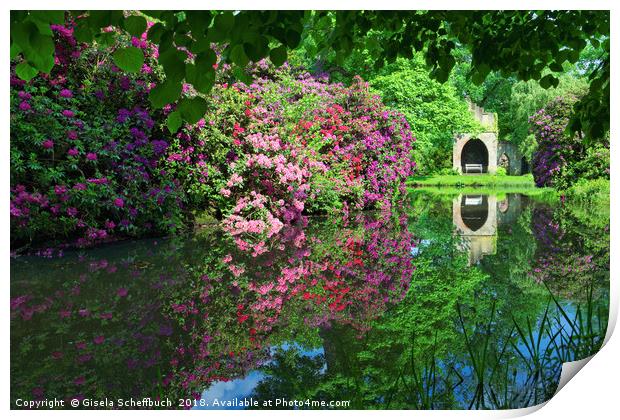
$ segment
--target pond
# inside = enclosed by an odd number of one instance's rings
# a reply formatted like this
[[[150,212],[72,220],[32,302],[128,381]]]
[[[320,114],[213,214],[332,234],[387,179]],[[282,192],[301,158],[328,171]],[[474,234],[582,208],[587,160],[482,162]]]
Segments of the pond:
[[[67,252],[61,258],[23,257],[11,258],[11,396],[13,408],[17,400],[78,399],[84,408],[106,400],[120,409],[119,401],[171,401],[173,408],[210,408],[495,409],[527,407],[550,399],[557,387],[562,363],[587,357],[599,349],[606,331],[609,301],[609,221],[606,215],[525,194],[433,194],[412,191],[403,205],[384,212],[352,214],[346,221],[340,217],[310,217],[306,225],[290,228],[261,251],[241,251],[215,228],[204,228],[186,237],[132,241],[92,249]]]

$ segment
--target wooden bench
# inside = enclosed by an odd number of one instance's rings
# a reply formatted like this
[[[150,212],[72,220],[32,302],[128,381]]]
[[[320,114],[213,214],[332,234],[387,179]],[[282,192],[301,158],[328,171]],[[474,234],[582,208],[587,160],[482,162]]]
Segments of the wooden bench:
[[[465,164],[465,173],[469,173],[475,170],[476,170],[480,173],[484,172],[483,171],[483,165],[481,164]]]

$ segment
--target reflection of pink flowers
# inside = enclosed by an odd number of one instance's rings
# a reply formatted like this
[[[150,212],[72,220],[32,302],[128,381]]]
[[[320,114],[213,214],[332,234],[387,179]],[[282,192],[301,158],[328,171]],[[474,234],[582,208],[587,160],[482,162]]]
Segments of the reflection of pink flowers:
[[[126,288],[120,288],[117,290],[117,294],[119,297],[123,297],[127,296],[128,292],[128,289]]]
[[[102,334],[101,336],[97,336],[93,339],[93,343],[97,345],[104,343],[105,339],[105,338]]]

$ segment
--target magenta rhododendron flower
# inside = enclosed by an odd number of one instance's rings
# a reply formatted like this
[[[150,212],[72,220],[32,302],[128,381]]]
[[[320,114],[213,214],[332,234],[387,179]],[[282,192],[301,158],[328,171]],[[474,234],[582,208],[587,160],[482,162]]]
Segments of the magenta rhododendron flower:
[[[19,109],[23,111],[27,111],[31,109],[31,105],[26,101],[22,101],[19,105]]]
[[[97,154],[93,152],[90,152],[86,154],[86,158],[91,161],[96,161],[98,157],[97,158]]]
[[[72,98],[73,96],[73,94],[71,90],[64,88],[66,89],[62,89],[59,93],[59,96],[63,98]]]
[[[67,153],[68,155],[73,157],[78,155],[79,153],[79,152],[76,148],[72,148],[67,151]]]
[[[123,199],[119,197],[114,199],[113,204],[117,207],[121,208],[124,207],[124,201]]]
[[[74,116],[75,115],[73,111],[69,110],[63,110],[62,112],[63,116],[70,118]]]
[[[42,146],[46,149],[52,149],[54,146],[54,142],[52,140],[48,139],[44,141],[43,140]]]

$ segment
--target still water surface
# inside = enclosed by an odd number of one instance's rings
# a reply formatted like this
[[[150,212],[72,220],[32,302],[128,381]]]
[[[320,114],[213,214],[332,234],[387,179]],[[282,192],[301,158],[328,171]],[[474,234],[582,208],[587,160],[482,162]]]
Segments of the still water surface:
[[[11,259],[11,398],[29,399],[170,399],[175,407],[189,398],[200,408],[243,408],[251,398],[261,408],[286,408],[309,403],[296,408],[354,408],[483,409],[527,407],[550,399],[557,387],[562,363],[589,356],[599,349],[607,327],[609,284],[609,218],[559,203],[548,204],[522,194],[448,196],[413,193],[406,206],[387,213],[361,213],[346,221],[321,217],[310,218],[307,225],[290,229],[261,255],[241,251],[216,229],[205,229],[183,238],[136,241],[67,253],[61,258],[20,257]]]

